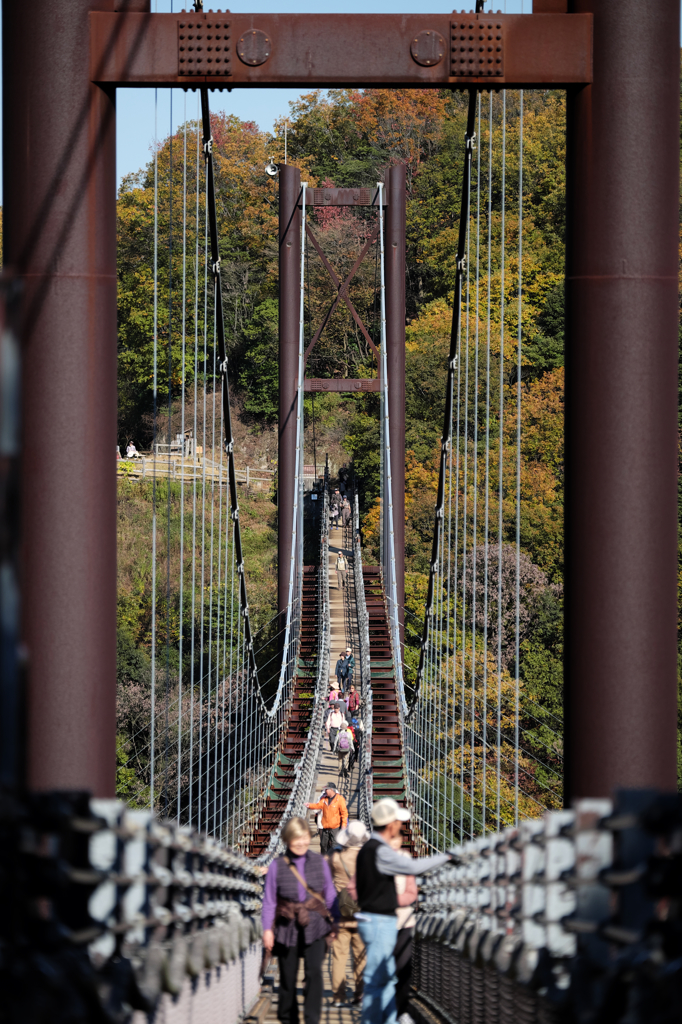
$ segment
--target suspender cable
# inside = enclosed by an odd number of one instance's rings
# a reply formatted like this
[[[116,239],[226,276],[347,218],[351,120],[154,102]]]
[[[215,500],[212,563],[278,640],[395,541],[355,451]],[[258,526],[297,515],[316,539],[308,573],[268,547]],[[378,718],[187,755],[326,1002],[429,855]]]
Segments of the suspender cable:
[[[168,334],[167,379],[168,396],[167,405],[168,427],[167,435],[168,443],[166,569],[166,636],[164,726],[164,767],[163,812],[165,818],[168,814],[168,767],[170,739],[169,707],[170,697],[170,626],[171,602],[171,466],[172,366],[173,268],[173,144],[172,89],[170,95],[170,142],[169,165],[169,231],[168,254],[169,258],[168,275]]]
[[[524,95],[521,89],[520,94],[519,129],[519,186],[518,209],[519,222],[518,235],[517,331],[517,383],[516,480],[516,569],[515,592],[515,696],[514,719],[514,749],[515,755],[514,778],[514,811],[515,825],[519,824],[519,707],[520,673],[520,541],[521,519],[521,425],[522,403],[522,320],[523,202],[523,133]]]
[[[218,240],[213,154],[213,146],[207,88],[201,88],[201,101],[204,157],[206,177],[207,211],[211,250],[211,266],[213,277],[213,292],[215,327],[221,384],[222,403],[224,412],[224,430],[223,445],[228,458],[228,478],[232,519],[235,524],[235,544],[237,565],[239,576],[240,606],[244,622],[244,639],[248,662],[246,670],[247,682],[252,676],[258,689],[258,675],[254,655],[245,578],[234,455],[234,442],[230,404],[230,396],[222,300],[221,263]],[[267,713],[274,714],[274,708]],[[281,697],[278,692],[277,704]]]
[[[500,256],[501,260],[500,283],[500,360],[499,383],[500,388],[499,419],[498,501],[499,505],[498,520],[498,582],[497,605],[497,679],[498,683],[497,702],[497,729],[496,739],[497,761],[496,783],[497,799],[497,830],[501,830],[501,719],[502,697],[502,583],[503,543],[503,501],[504,489],[503,480],[504,458],[504,365],[505,343],[504,334],[505,312],[505,255],[506,233],[506,122],[507,114],[506,103],[507,99],[506,90],[503,90],[502,97],[503,105],[502,120],[501,215],[501,233]]]
[[[484,562],[484,597],[483,630],[486,646],[483,662],[483,693],[482,738],[483,764],[481,801],[483,832],[487,830],[487,727],[488,705],[488,657],[487,653],[489,594],[489,532],[490,466],[490,416],[491,412],[490,397],[491,355],[491,320],[492,236],[493,114],[493,93],[489,92],[489,135],[488,158],[487,251],[487,306],[486,329],[485,453],[485,488],[484,535],[485,539]]]
[[[155,777],[155,686],[156,662],[156,458],[153,462],[152,502],[152,588],[151,611],[151,712],[150,735],[150,809],[154,811]],[[154,454],[157,434],[158,359],[158,90],[155,90],[154,167],[154,249],[153,272],[154,305],[153,312],[153,339],[154,345],[153,368],[153,429],[152,450]]]
[[[177,784],[176,817],[181,822],[182,739],[183,705],[183,646],[184,624],[183,620],[184,602],[184,518],[185,492],[184,488],[185,472],[185,411],[186,389],[186,285],[187,263],[187,102],[185,93],[183,116],[183,208],[182,216],[183,234],[182,281],[182,326],[181,330],[182,344],[181,373],[181,428],[182,440],[180,498],[180,557],[179,580],[179,641],[178,666]]]
[[[194,385],[193,430],[193,459],[194,463],[193,480],[192,511],[192,580],[191,625],[190,682],[190,729],[188,826],[193,826],[194,770],[194,733],[195,683],[194,672],[195,668],[196,604],[196,534],[197,512],[197,483],[196,464],[197,456],[196,445],[198,434],[198,391],[199,293],[199,240],[200,218],[200,142],[199,119],[197,116],[196,139],[195,196],[195,243],[194,352],[193,377]],[[199,112],[199,98],[197,104],[197,115]]]
[[[450,429],[455,375],[460,355],[460,343],[463,285],[467,265],[466,252],[470,211],[471,167],[475,139],[476,91],[470,90],[465,141],[465,152],[457,252],[453,307],[443,432],[441,447],[438,486],[435,511],[434,531],[426,603],[426,608],[419,662],[415,687],[409,713],[413,710],[418,699],[433,620],[434,574],[439,556],[439,536],[438,525],[444,514],[445,475],[448,451],[452,442]],[[482,0],[477,0],[477,11],[482,8]],[[467,398],[465,387],[465,403]]]

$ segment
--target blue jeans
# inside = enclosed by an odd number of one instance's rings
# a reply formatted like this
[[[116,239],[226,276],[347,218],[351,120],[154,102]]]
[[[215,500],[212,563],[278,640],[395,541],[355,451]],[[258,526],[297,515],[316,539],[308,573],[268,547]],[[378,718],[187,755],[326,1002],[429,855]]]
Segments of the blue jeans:
[[[396,1024],[397,1019],[396,1004],[396,969],[394,955],[397,937],[397,919],[395,915],[377,914],[362,912],[362,916],[365,920],[359,919],[357,923],[360,935],[366,946],[366,960],[363,977],[364,983],[364,992],[362,1006],[362,1024]]]

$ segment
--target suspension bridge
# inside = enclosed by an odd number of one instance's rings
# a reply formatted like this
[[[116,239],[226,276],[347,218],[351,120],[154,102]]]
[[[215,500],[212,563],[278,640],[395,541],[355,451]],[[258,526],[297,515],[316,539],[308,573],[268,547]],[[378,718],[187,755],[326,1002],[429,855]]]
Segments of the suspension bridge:
[[[370,826],[372,802],[388,794],[412,812],[403,847],[415,855],[455,847],[456,860],[421,884],[411,1014],[419,1024],[513,1021],[675,1021],[682,993],[679,891],[682,806],[676,794],[677,343],[679,6],[675,0],[534,0],[532,13],[473,12],[403,15],[256,15],[202,10],[152,15],[148,0],[73,0],[61,5],[4,0],[3,29],[5,215],[2,359],[2,807],[4,923],[0,969],[11,1021],[205,1021],[272,1020],[268,980],[260,977],[262,875],[282,847],[282,826],[334,781],[354,816]],[[277,608],[268,622],[250,600],[236,461],[210,105],[211,90],[268,86],[460,89],[469,94],[461,193],[451,197],[458,225],[455,285],[427,590],[422,620],[405,608],[405,166],[397,163],[360,188],[312,187],[293,164],[279,165],[279,408]],[[154,154],[154,456],[143,471],[152,493],[149,708],[134,738],[134,781],[127,802],[116,800],[116,473],[113,462],[116,410],[115,94],[130,85],[184,90],[189,113],[181,137],[182,202],[172,220],[183,241],[181,278],[169,289],[182,303],[182,435],[201,441],[202,462],[178,468],[162,424],[173,371],[161,324],[172,317],[158,302],[162,171]],[[567,92],[566,573],[565,706],[562,718],[525,693],[521,669],[524,349],[524,199],[533,155],[524,156],[524,93],[549,88]],[[377,407],[380,480],[376,545],[368,544],[356,480],[304,472],[306,392],[364,392]],[[376,361],[364,379],[309,378],[307,361],[335,312],[345,306]],[[355,756],[348,769],[325,729],[335,658],[350,645],[360,703]],[[315,214],[339,206],[363,220],[365,241],[345,280],[324,249]],[[328,273],[333,296],[320,323],[313,323],[306,296],[311,257]],[[364,258],[375,263],[374,310],[365,320],[352,302],[352,279]],[[333,527],[329,507],[341,482],[350,503],[347,521]],[[179,496],[179,551],[171,541],[171,481]],[[219,386],[185,393],[185,371]],[[514,91],[516,146],[507,147],[508,104]],[[187,309],[203,310],[202,329],[186,329]],[[171,584],[179,586],[178,622],[171,618]],[[331,1024],[360,1014],[327,1009]]]

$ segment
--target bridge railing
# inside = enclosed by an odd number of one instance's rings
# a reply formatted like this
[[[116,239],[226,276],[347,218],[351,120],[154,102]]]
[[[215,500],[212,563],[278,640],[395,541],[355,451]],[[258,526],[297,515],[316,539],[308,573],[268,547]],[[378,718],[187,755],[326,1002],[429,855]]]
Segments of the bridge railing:
[[[311,802],[317,771],[317,763],[322,739],[327,698],[331,649],[331,634],[329,600],[329,518],[328,514],[329,500],[328,486],[325,480],[322,512],[320,519],[320,564],[318,575],[318,646],[317,673],[313,708],[308,736],[300,759],[295,769],[295,781],[288,803],[278,827],[273,833],[268,849],[257,861],[262,864],[267,864],[283,850],[281,832],[284,822],[292,816],[306,817],[306,802]]]
[[[24,913],[31,941],[18,941],[3,963],[3,994],[20,1013],[15,1019],[35,1022],[51,1012],[92,1020],[131,1020],[131,1011],[142,1011],[136,1021],[160,1008],[167,1024],[188,1019],[188,1005],[234,1024],[255,1004],[259,989],[262,883],[256,864],[189,828],[158,820],[148,811],[133,811],[117,800],[90,799],[86,793],[50,793],[29,799],[12,827],[17,832],[17,871],[12,899]],[[30,914],[33,903],[50,907],[49,914]],[[25,984],[26,971],[33,977],[30,985]]]
[[[360,769],[360,815],[366,826],[370,828],[373,797],[372,755],[372,731],[373,713],[369,629],[369,620],[365,597],[359,515],[359,502],[357,491],[354,498],[353,521],[353,560],[359,651],[359,663],[360,689],[362,704],[362,721],[364,729],[359,765]]]
[[[417,921],[413,981],[418,991],[417,1002],[436,1012],[441,1019],[466,1024],[481,1020],[675,1020],[682,988],[682,913],[673,892],[679,890],[682,825],[682,797],[675,795],[658,796],[649,790],[620,793],[615,806],[606,799],[580,799],[571,810],[547,812],[543,818],[523,821],[516,827],[470,840],[458,848],[459,860],[427,878],[422,884]]]

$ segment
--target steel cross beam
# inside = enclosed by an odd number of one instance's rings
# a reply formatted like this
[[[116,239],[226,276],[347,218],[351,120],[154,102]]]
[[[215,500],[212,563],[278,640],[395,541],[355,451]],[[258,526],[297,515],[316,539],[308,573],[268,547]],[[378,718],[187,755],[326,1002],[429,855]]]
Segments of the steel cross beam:
[[[457,13],[449,14],[250,14],[213,12],[168,14],[112,13],[99,11],[90,14],[91,81],[102,86],[194,86],[207,84],[215,88],[278,86],[288,87],[361,86],[440,88],[447,86],[512,88],[546,86],[560,88],[592,82],[592,14],[548,14],[518,15]]]
[[[348,295],[348,288],[350,283],[373,242],[378,238],[378,225],[371,231],[359,255],[344,281],[339,278],[334,268],[325,255],[311,229],[306,223],[306,234],[315,249],[337,290],[337,294],[306,350],[304,358],[306,362],[310,353],[340,302],[344,302],[378,361],[379,355],[377,348]]]

